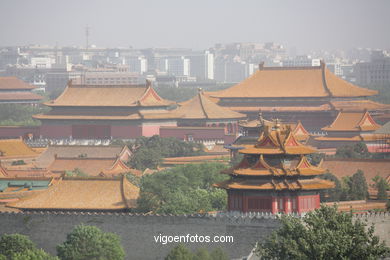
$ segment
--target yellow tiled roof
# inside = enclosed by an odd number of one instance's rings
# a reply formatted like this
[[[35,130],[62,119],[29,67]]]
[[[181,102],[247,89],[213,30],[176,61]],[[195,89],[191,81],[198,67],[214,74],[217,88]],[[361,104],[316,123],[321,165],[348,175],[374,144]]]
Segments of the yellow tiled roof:
[[[326,68],[325,63],[317,67],[301,67],[297,68],[291,67],[264,67],[255,72],[253,75],[236,85],[230,88],[212,93],[210,95],[217,98],[261,98],[284,97],[358,97],[371,96],[377,94],[377,91],[359,87],[339,78]]]
[[[374,131],[380,128],[380,125],[376,123],[367,111],[363,112],[352,112],[340,111],[335,119],[331,125],[322,128],[322,130],[327,131],[358,131],[356,132],[365,131]]]
[[[15,158],[34,157],[39,155],[35,152],[29,147],[24,143],[22,139],[0,139],[0,159],[9,158]]]
[[[246,115],[236,112],[224,107],[219,106],[213,102],[201,91],[193,98],[189,100],[182,103],[180,107],[176,109],[175,113],[182,115],[181,119],[228,119],[232,118],[233,119],[246,118]]]
[[[125,177],[119,178],[65,178],[59,181],[58,184],[53,185],[43,192],[31,197],[24,198],[18,202],[7,204],[8,207],[31,210],[36,210],[40,209],[47,210],[121,210],[136,207],[136,201],[139,195],[139,188],[130,183]]]
[[[316,190],[334,188],[334,183],[323,179],[313,178],[315,179],[299,180],[275,180],[247,179],[236,179],[228,180],[217,184],[214,186],[226,189],[231,189],[254,190]]]
[[[113,107],[132,107],[143,106],[147,107],[152,106],[167,106],[172,104],[175,102],[168,101],[163,99],[155,92],[151,86],[145,85],[114,85],[110,86],[102,85],[72,85],[70,82],[64,91],[56,100],[46,103],[49,106],[74,106],[97,107],[102,107],[106,106]]]

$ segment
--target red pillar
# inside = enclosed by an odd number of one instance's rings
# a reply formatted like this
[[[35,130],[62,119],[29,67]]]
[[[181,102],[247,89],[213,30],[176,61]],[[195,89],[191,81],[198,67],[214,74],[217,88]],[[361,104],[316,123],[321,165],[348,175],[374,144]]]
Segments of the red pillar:
[[[272,213],[275,214],[277,213],[277,198],[275,197],[271,197],[272,203]]]
[[[300,202],[300,196],[296,196],[296,200],[297,210],[298,213],[302,213]]]
[[[286,213],[286,214],[290,212],[290,210],[288,206],[289,206],[289,199],[290,201],[289,197],[283,197],[284,209],[284,213]]]

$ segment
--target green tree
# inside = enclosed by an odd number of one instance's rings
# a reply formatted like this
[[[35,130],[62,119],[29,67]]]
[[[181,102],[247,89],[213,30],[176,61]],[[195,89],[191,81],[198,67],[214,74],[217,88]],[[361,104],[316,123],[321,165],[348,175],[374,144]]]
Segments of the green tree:
[[[190,156],[204,154],[204,149],[203,145],[199,144],[186,142],[179,140],[175,138],[162,138],[156,135],[148,138],[144,137],[137,138],[132,146],[137,147],[129,163],[131,167],[141,170],[143,170],[147,168],[156,169],[159,164],[161,163],[163,158],[168,157],[175,157]]]
[[[336,176],[329,172],[326,173],[320,176],[320,178],[332,181],[334,184],[335,182],[335,187],[331,189],[320,191],[320,193],[321,201],[325,202],[329,202],[340,201],[342,198],[342,194],[343,192],[341,183]]]
[[[390,249],[385,246],[384,242],[380,243],[379,238],[374,235],[374,227],[370,226],[366,231],[367,224],[359,220],[353,220],[352,213],[347,213],[337,212],[337,207],[323,207],[307,214],[301,219],[290,216],[282,216],[281,221],[281,227],[263,242],[257,245],[256,252],[262,259],[354,259],[358,260],[363,259],[376,259],[384,257],[390,253]]]
[[[180,244],[171,250],[167,256],[166,255],[165,260],[192,260],[193,258],[193,253],[186,247],[182,244]]]
[[[352,145],[347,145],[337,148],[336,153],[336,157],[343,158],[369,158],[371,157],[367,147],[365,143],[364,142],[360,142]]]
[[[210,257],[211,255],[211,259],[216,260],[228,260],[229,258],[225,252],[226,251],[224,251],[220,248],[216,248],[211,252]]]
[[[36,249],[32,250],[28,250],[24,252],[19,252],[14,254],[11,258],[13,260],[59,260],[59,258],[57,257],[51,256],[41,249]]]
[[[368,186],[365,178],[364,173],[362,170],[358,170],[353,176],[352,174],[350,185],[350,198],[353,200],[364,200],[368,198]]]
[[[381,178],[380,179],[376,185],[377,191],[378,189],[377,195],[377,199],[380,200],[385,200],[389,197],[387,197],[387,193],[388,185],[385,179]]]
[[[35,244],[30,240],[27,236],[19,234],[4,234],[0,239],[0,259],[23,260],[54,260],[58,258],[51,256],[45,252],[41,249],[36,248]]]
[[[78,168],[76,168],[72,171],[65,171],[65,175],[67,176],[80,177],[87,177],[88,175],[80,169]]]
[[[94,226],[79,225],[75,227],[71,233],[67,235],[67,239],[64,243],[57,246],[57,255],[63,260],[81,260],[88,259],[111,260],[116,259],[114,260],[124,259],[125,255],[124,251],[121,245],[120,239],[115,233],[107,233]]]
[[[390,189],[389,185],[384,178],[378,175],[376,175],[372,180],[374,183],[374,185],[372,185],[376,190],[377,188],[377,199],[382,200],[386,200],[387,198],[387,190],[389,190]]]
[[[195,252],[193,257],[192,260],[213,260],[213,257],[212,259],[208,250],[204,248],[198,248]]]
[[[212,184],[222,181],[229,178],[219,172],[227,166],[219,163],[206,163],[204,164],[196,164],[179,166],[150,175],[143,176],[141,180],[140,191],[140,196],[138,200],[138,209],[142,212],[150,212],[170,214],[185,214],[190,213],[205,212],[213,210],[221,210],[226,208],[227,195],[225,191],[213,187]]]

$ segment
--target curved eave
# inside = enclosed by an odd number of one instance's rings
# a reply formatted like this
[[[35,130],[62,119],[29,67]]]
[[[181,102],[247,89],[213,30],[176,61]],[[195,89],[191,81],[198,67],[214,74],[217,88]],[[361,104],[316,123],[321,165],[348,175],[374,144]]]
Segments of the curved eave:
[[[39,115],[35,115],[31,116],[35,119],[44,120],[138,120],[142,118],[137,114],[130,116],[73,116],[75,115],[69,116],[65,116],[49,115],[37,114]]]
[[[239,150],[239,153],[244,154],[264,154],[268,155],[273,154],[289,154],[293,155],[306,154],[316,153],[318,151],[316,150],[311,148],[305,147],[300,147],[295,149],[293,148],[286,148],[286,150],[285,151],[280,149],[270,148],[269,149],[265,148],[251,148],[243,149]]]

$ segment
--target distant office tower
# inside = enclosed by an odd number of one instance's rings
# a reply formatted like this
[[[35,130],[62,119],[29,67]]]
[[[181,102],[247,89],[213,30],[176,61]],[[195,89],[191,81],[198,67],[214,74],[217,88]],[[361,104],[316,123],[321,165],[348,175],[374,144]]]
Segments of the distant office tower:
[[[208,80],[213,80],[214,78],[214,54],[210,53],[209,51],[205,51],[205,52],[194,55],[188,56],[188,58],[190,61],[190,74],[192,77],[196,77],[197,81]]]
[[[309,56],[305,55],[301,55],[303,56],[298,56],[294,58],[290,59],[286,59],[282,61],[282,66],[285,67],[305,67],[316,66],[320,66],[320,59],[314,59]]]
[[[390,55],[383,51],[373,51],[371,55],[371,62],[366,62],[356,63],[355,68],[356,82],[361,85],[380,84],[386,84],[390,83]]]
[[[147,59],[143,56],[133,56],[131,57],[127,57],[126,60],[126,64],[127,64],[129,68],[129,72],[136,72],[140,74],[141,74],[145,73],[148,69],[148,64]]]
[[[190,74],[190,60],[188,59],[183,56],[179,57],[168,57],[166,58],[167,72],[172,75],[179,76],[189,76]]]

